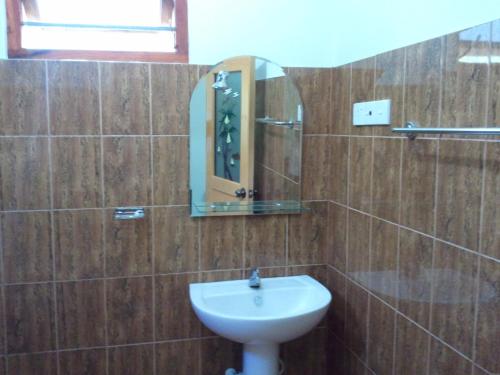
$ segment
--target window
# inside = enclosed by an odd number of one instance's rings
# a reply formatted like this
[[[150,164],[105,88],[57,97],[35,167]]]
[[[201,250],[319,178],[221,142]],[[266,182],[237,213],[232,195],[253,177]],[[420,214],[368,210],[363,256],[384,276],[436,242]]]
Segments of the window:
[[[71,59],[96,59],[117,60],[187,62],[188,45],[187,38],[187,0],[7,0],[8,36],[9,57]]]

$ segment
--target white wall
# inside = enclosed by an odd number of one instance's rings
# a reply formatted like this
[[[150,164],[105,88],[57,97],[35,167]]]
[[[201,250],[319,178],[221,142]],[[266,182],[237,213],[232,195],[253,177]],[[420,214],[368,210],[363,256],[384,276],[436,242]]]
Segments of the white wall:
[[[332,65],[337,66],[381,53],[443,35],[500,18],[500,0],[353,0],[345,1],[335,0],[335,15],[332,23],[333,33],[331,48],[334,51]]]
[[[6,23],[5,4],[5,0],[0,0],[0,59],[3,59],[7,57],[7,30]]]
[[[190,62],[197,64],[214,64],[228,57],[242,55],[253,55],[265,58],[284,66],[305,66],[330,67],[333,59],[331,27],[334,1],[330,0],[218,0],[214,1],[200,0],[188,0]]]

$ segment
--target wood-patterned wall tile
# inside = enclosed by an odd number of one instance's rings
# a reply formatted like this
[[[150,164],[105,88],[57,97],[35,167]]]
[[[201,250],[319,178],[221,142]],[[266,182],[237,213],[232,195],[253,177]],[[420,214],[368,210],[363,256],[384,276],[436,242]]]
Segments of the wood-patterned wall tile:
[[[442,62],[442,38],[436,38],[424,42],[407,47],[406,52],[407,56],[406,61],[405,106],[404,121],[410,121],[418,123],[422,127],[437,127],[439,118],[440,91],[441,89],[440,85],[442,70],[441,66]]]
[[[433,141],[422,140],[416,142],[410,141],[403,141],[402,191],[401,194],[401,224],[425,233],[433,234],[434,230],[433,226],[433,222],[435,206],[435,187],[437,156],[437,143]]]
[[[0,141],[0,208],[5,210],[28,209],[42,209],[49,208],[50,204],[49,193],[49,160],[48,140],[43,138],[2,138]]]
[[[54,247],[56,274],[57,280],[69,280],[91,278],[104,276],[104,249],[103,226],[103,214],[101,210],[78,210],[76,211],[58,211],[54,212]]]
[[[395,308],[397,303],[396,297],[398,277],[397,278],[398,262],[398,227],[393,224],[373,218],[372,222],[370,258],[370,275],[373,275],[369,280],[369,289],[376,295]],[[378,279],[376,275],[387,275]]]
[[[332,91],[331,114],[331,134],[345,135],[350,134],[350,129],[352,122],[351,118],[352,116],[352,109],[350,96],[351,88],[351,64],[347,64],[333,69],[332,76]]]
[[[437,340],[432,337],[430,347],[429,370],[428,375],[446,375],[450,374],[457,375],[467,375],[471,374],[471,369],[472,363]]]
[[[480,127],[485,125],[487,108],[488,82],[489,64],[479,63],[464,63],[463,60],[470,56],[487,54],[490,37],[490,24],[484,24],[461,32],[450,34],[444,37],[443,62],[443,86],[441,120],[442,127]]]
[[[154,139],[154,155],[153,159],[154,181],[154,204],[159,205],[173,205],[188,204],[189,196],[189,170],[188,163],[189,159],[188,142],[188,137],[162,137]]]
[[[186,341],[177,341],[161,343],[156,346],[156,363],[157,373],[164,375],[196,375],[201,374],[200,363],[199,359],[201,344],[200,340],[188,340]]]
[[[328,266],[327,273],[327,285],[332,295],[332,299],[327,318],[328,323],[327,325],[328,329],[332,331],[335,336],[345,341],[346,306],[346,280],[344,275]]]
[[[29,60],[4,60],[0,61],[0,120],[1,125],[0,129],[0,135],[39,135],[48,133],[46,99],[45,63],[42,61],[37,61]]]
[[[374,100],[378,100],[391,99],[391,125],[387,126],[378,126],[373,128],[373,134],[383,136],[396,136],[391,131],[391,127],[403,126],[403,107],[404,75],[405,50],[403,48],[376,55],[375,81],[375,89]]]
[[[199,249],[200,245],[199,226],[200,220],[189,217],[189,211],[187,207],[165,207],[165,208],[153,208],[153,217],[155,228],[159,228],[155,232],[154,244],[155,258],[155,273],[169,273],[195,271],[199,270]]]
[[[473,250],[478,250],[479,245],[481,193],[481,185],[483,169],[483,155],[484,145],[478,142],[450,141],[441,141],[439,149],[438,172],[437,220],[436,235],[437,237]]]
[[[186,273],[184,274],[179,274],[156,276],[155,282],[156,304],[156,334],[158,340],[180,339],[200,337],[201,323],[194,313],[189,296],[189,283],[198,282],[198,273]]]
[[[105,215],[105,223],[106,269],[105,271],[107,276],[128,276],[146,274],[152,274],[152,213],[151,209],[145,209],[145,218],[140,220],[114,220],[114,210],[106,210]]]
[[[367,283],[362,276],[369,272],[370,256],[370,233],[371,217],[355,211],[349,210],[348,215],[348,236],[347,259],[347,274],[351,277],[361,282]]]
[[[124,344],[151,341],[153,337],[152,326],[152,320],[153,316],[152,311],[152,277],[139,277],[135,278],[115,279],[106,280],[107,306],[107,320],[109,344]]]
[[[90,350],[63,351],[59,353],[60,373],[67,375],[106,375],[106,353],[105,349],[94,349]]]
[[[25,353],[55,350],[55,321],[53,286],[49,283],[43,284],[32,284],[8,286],[5,288],[6,310],[7,344],[8,353]]]
[[[500,231],[497,229],[500,228],[500,143],[489,143],[485,145],[486,149],[486,158],[484,164],[485,172],[482,221],[481,236],[482,247],[479,251],[500,260]]]
[[[100,207],[102,204],[102,196],[101,179],[102,175],[101,166],[101,156],[100,141],[95,138],[56,138],[52,140],[52,168],[53,196],[54,208],[77,208]]]
[[[201,221],[201,236],[200,240],[201,246],[201,270],[228,269],[242,268],[243,236],[244,223],[243,218],[230,216],[231,217],[216,217],[206,218]]]
[[[154,349],[153,345],[138,345],[134,346],[117,347],[109,349],[108,360],[108,375],[154,375]]]
[[[150,102],[149,71],[148,64],[136,63],[101,63],[102,126],[104,134],[112,135],[131,134],[137,135],[142,134],[150,134]]]
[[[373,175],[372,210],[373,215],[392,222],[398,222],[399,218],[400,194],[401,160],[401,155],[402,145],[401,140],[392,139],[374,138]]]
[[[371,370],[378,374],[391,374],[393,367],[394,329],[395,331],[395,311],[375,298],[370,297],[369,328],[369,343],[368,364]]]
[[[405,318],[398,314],[397,319],[395,367],[395,374],[416,375],[425,374],[427,370],[428,346],[429,337],[427,333]]]
[[[237,369],[241,367],[242,359],[242,345],[219,337],[215,338],[209,338],[201,341],[201,363],[202,365],[201,374],[222,374],[226,369],[231,368]]]
[[[246,237],[245,244],[245,267],[280,266],[284,266],[286,262],[286,241],[287,217],[283,215],[274,215],[270,216],[245,217],[245,233]]]
[[[99,111],[100,111],[99,96],[98,65],[96,62],[84,61],[48,61],[48,74],[49,96],[50,120],[51,134],[64,135],[90,135],[100,134]]]
[[[430,301],[432,277],[428,274],[428,270],[432,268],[433,248],[433,239],[412,231],[401,229],[400,234],[399,268],[398,281],[399,285],[398,294],[398,310],[425,328],[429,326]]]
[[[335,204],[330,202],[328,205],[329,212],[328,225],[328,241],[326,259],[328,264],[333,266],[342,272],[346,272],[347,250],[347,208]]]
[[[282,347],[282,355],[286,370],[288,375],[328,375],[326,371],[326,350],[327,330],[321,329],[315,329],[303,336],[289,342],[284,343]]]
[[[351,138],[350,143],[349,177],[348,186],[349,206],[362,211],[370,213],[371,205],[371,185],[372,171],[373,149],[373,142],[371,138]]]
[[[331,167],[329,172],[331,173],[329,194],[322,199],[329,198],[341,204],[347,204],[348,176],[348,169],[349,141],[347,137],[331,137],[328,144],[330,151],[329,163]]]
[[[489,259],[481,258],[480,262],[478,306],[476,330],[476,336],[475,359],[478,364],[492,373],[500,373],[500,364],[498,360],[498,347],[500,347],[500,317],[498,313],[500,310],[500,263]]]
[[[12,283],[44,281],[48,281],[52,279],[53,272],[52,263],[50,216],[49,212],[20,212],[16,213],[4,213],[1,219],[3,240],[3,256],[5,281]]]
[[[371,57],[361,60],[352,63],[352,76],[350,97],[351,97],[350,108],[351,112],[354,103],[370,101],[374,99],[375,62],[375,57]],[[350,135],[373,135],[373,127],[368,126],[354,126],[350,124]]]
[[[13,356],[9,357],[7,369],[9,374],[22,375],[53,375],[57,373],[57,360],[56,353],[43,353],[41,354],[33,354]]]
[[[291,215],[289,219],[289,240],[288,244],[289,248],[289,254],[288,265],[324,264],[327,245],[328,207],[324,202],[310,202],[305,205],[312,211],[302,213],[299,215]]]
[[[116,137],[116,138],[104,138],[104,181],[105,203],[106,207],[146,205],[151,205],[151,171],[150,140],[144,137]]]
[[[330,162],[331,146],[330,137],[324,136],[307,136],[303,138],[302,171],[302,199],[307,200],[323,200],[328,198],[330,194],[331,168]]]
[[[433,267],[432,303],[431,332],[470,358],[472,353],[474,317],[475,311],[477,264],[478,260],[476,255],[459,249],[441,242],[437,242],[435,248],[435,257]]]
[[[368,329],[367,325],[368,319],[368,302],[369,296],[367,292],[350,281],[347,281],[346,296],[346,322],[345,326],[346,342],[348,346],[358,357],[364,361],[366,361],[368,357],[367,347],[368,341]]]
[[[182,64],[151,64],[152,105],[152,114],[153,134],[186,135],[189,133],[189,106],[191,93],[198,78],[198,70],[197,66]]]
[[[57,311],[59,342],[60,348],[80,348],[100,346],[105,345],[104,281],[100,280],[90,280],[85,281],[58,283],[56,289],[58,306]]]
[[[291,68],[288,70],[291,78],[295,83],[298,89],[304,105],[304,134],[329,134],[330,112],[331,78],[331,69],[325,68]]]

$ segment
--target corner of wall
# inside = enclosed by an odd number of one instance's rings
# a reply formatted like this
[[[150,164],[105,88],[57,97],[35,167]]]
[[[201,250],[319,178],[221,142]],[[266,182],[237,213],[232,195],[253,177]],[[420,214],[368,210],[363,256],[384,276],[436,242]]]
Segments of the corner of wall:
[[[0,0],[0,59],[6,59],[7,57],[7,32],[6,17],[5,4],[5,0]]]

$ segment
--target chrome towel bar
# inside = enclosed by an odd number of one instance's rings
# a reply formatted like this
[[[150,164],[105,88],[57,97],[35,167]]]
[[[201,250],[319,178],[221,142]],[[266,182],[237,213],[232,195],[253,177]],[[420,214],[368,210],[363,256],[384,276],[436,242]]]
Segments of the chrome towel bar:
[[[293,126],[295,122],[291,121],[285,121],[277,120],[270,118],[266,117],[264,118],[257,118],[254,120],[258,123],[274,125],[283,126]]]
[[[407,122],[406,127],[402,128],[393,128],[392,132],[398,133],[402,133],[406,134],[409,139],[415,139],[418,134],[451,134],[474,135],[500,135],[500,127],[493,127],[489,128],[487,127],[481,128],[477,127],[463,128],[420,128],[417,123],[411,122]]]

